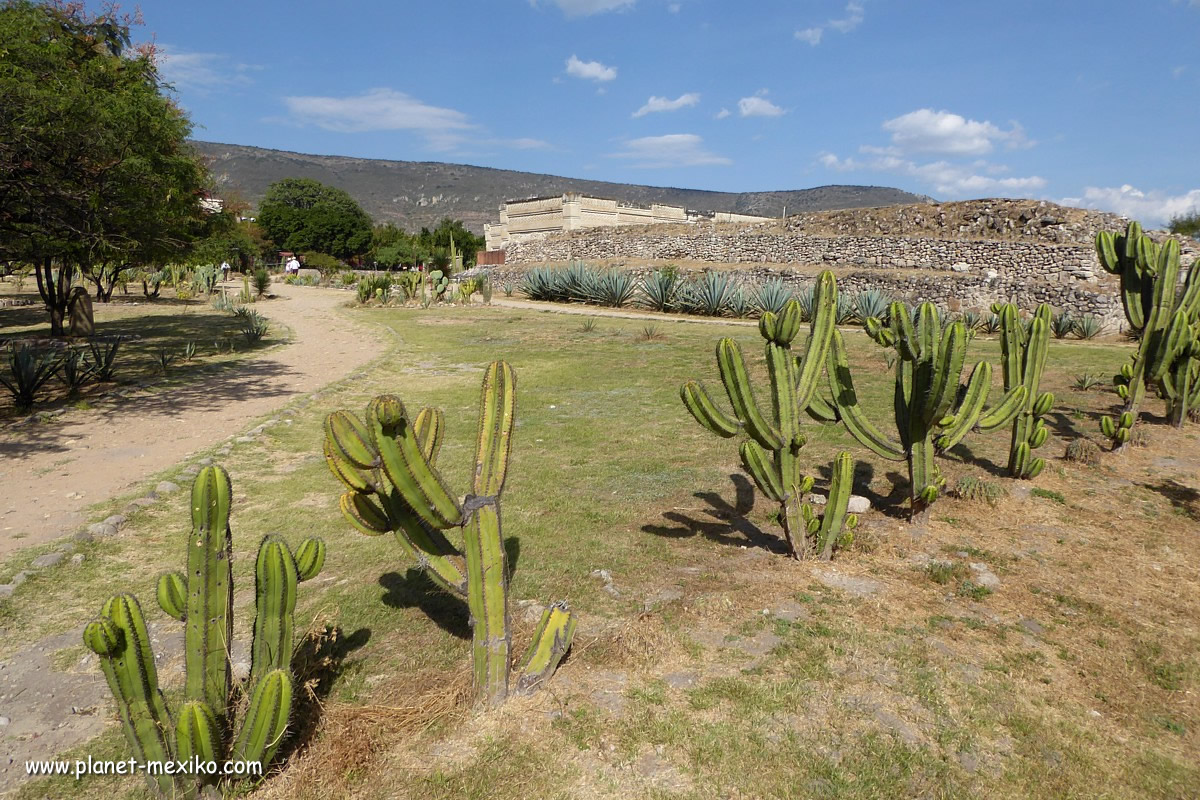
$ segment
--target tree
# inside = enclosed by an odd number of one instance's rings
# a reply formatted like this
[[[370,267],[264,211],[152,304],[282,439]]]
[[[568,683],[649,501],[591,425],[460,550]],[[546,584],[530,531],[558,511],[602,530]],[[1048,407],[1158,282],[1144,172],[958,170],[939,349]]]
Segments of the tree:
[[[1200,208],[1185,214],[1180,215],[1172,218],[1169,223],[1169,230],[1173,233],[1186,236],[1196,237],[1200,237]]]
[[[315,251],[346,259],[365,254],[372,244],[372,221],[347,192],[310,179],[290,178],[276,182],[269,187],[259,207],[257,221],[271,240],[281,249],[293,251]]]
[[[142,264],[161,263],[183,251],[207,224],[202,204],[208,174],[186,141],[192,128],[185,114],[164,95],[152,46],[131,50],[130,18],[119,16],[112,5],[93,18],[77,3],[35,4],[26,0],[6,0],[0,4],[0,41],[4,42],[0,74],[0,218],[0,259],[35,265],[39,289],[50,313],[52,334],[61,336],[70,286],[81,276],[95,283],[99,299],[108,299],[122,271]]]

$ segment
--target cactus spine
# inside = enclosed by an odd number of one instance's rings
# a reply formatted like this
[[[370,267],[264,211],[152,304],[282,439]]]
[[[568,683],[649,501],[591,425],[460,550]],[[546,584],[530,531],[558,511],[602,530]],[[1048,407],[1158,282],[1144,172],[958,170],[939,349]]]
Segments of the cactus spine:
[[[548,608],[512,683],[511,629],[508,610],[508,570],[501,525],[501,498],[508,466],[515,415],[515,376],[509,364],[500,361],[490,364],[483,379],[479,429],[472,489],[461,503],[450,492],[435,466],[444,431],[443,413],[427,407],[412,419],[398,397],[385,395],[373,399],[367,407],[365,422],[349,412],[335,411],[326,418],[324,447],[328,466],[347,489],[339,503],[349,524],[369,536],[392,532],[405,554],[440,587],[467,601],[471,618],[473,674],[478,700],[493,705],[502,702],[510,691],[532,691],[553,673],[571,643],[576,619],[563,602]],[[442,531],[462,528],[463,552],[453,546]]]
[[[221,467],[206,467],[195,479],[191,498],[192,530],[187,539],[187,572],[161,574],[156,587],[157,602],[168,615],[185,623],[185,700],[173,725],[163,700],[140,606],[132,595],[117,595],[106,602],[99,617],[84,628],[84,644],[98,655],[121,716],[127,738],[138,761],[220,761],[225,758],[268,763],[278,747],[290,715],[292,687],[290,668],[297,582],[318,575],[325,558],[325,544],[318,539],[306,539],[294,555],[283,540],[269,535],[260,545],[256,568],[256,613],[249,689],[251,697],[239,735],[233,738],[234,708],[229,654],[232,641],[232,546],[229,522],[232,492],[229,477]],[[164,775],[147,776],[155,790],[163,797],[195,797],[204,776]]]
[[[837,288],[833,272],[825,271],[819,276],[815,290],[813,316],[803,357],[794,355],[790,346],[800,330],[802,314],[798,301],[792,299],[779,316],[769,311],[760,318],[759,332],[764,339],[772,402],[770,420],[761,412],[738,344],[728,337],[717,342],[716,354],[720,375],[734,414],[732,419],[717,407],[704,387],[694,379],[685,383],[680,391],[683,404],[700,425],[724,439],[746,433],[739,449],[743,465],[763,494],[778,504],[785,539],[792,557],[799,558],[814,554],[829,559],[832,550],[820,546],[803,511],[802,496],[810,490],[814,479],[803,474],[798,454],[806,440],[799,421],[804,413],[822,418],[816,406],[824,406],[816,392],[836,320]]]
[[[1097,234],[1096,247],[1103,269],[1120,277],[1124,311],[1131,329],[1141,336],[1137,352],[1114,378],[1118,394],[1126,401],[1122,412],[1116,419],[1105,417],[1101,420],[1102,431],[1120,450],[1128,441],[1147,387],[1156,385],[1160,394],[1166,401],[1168,419],[1173,426],[1180,427],[1200,399],[1200,269],[1190,268],[1182,293],[1178,289],[1180,251],[1178,241],[1170,239],[1160,246],[1143,234],[1139,223],[1130,222],[1124,235],[1105,231]]]
[[[992,366],[981,360],[973,368],[964,391],[960,392],[960,377],[966,356],[967,332],[961,321],[942,327],[936,307],[928,302],[921,304],[915,328],[907,306],[896,301],[890,305],[888,325],[873,317],[866,319],[866,331],[877,344],[895,349],[894,418],[900,442],[893,442],[866,417],[859,404],[841,334],[835,329],[828,355],[828,373],[837,416],[858,441],[884,459],[907,462],[910,479],[910,519],[917,519],[936,499],[946,483],[934,461],[935,454],[953,447],[973,429],[989,432],[1010,423],[1020,411],[1026,392],[1024,385],[1014,386],[992,410],[983,410],[990,389]]]
[[[1046,360],[1052,311],[1048,304],[1039,305],[1027,333],[1014,304],[1003,304],[992,307],[1001,321],[1001,353],[1005,392],[1023,384],[1026,391],[1022,407],[1013,422],[1008,471],[1013,478],[1033,479],[1043,470],[1045,463],[1043,458],[1033,456],[1032,451],[1042,446],[1049,435],[1043,418],[1051,409],[1055,397],[1049,392],[1039,393],[1040,382]]]

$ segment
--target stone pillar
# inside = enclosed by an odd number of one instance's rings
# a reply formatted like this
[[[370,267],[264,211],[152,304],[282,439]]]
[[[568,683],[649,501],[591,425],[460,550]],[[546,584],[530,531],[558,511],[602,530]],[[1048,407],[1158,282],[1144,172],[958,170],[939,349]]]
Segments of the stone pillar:
[[[82,287],[76,287],[72,290],[68,303],[68,335],[75,337],[91,337],[95,332],[93,309],[91,299],[86,289]]]

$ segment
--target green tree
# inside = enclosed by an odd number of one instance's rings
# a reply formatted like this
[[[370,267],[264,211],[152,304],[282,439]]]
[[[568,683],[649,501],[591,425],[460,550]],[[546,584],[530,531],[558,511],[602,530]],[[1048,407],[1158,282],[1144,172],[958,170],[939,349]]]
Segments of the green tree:
[[[474,267],[476,252],[485,248],[485,238],[474,234],[466,228],[462,221],[445,218],[432,231],[423,227],[417,238],[420,246],[437,261],[448,262],[448,254],[452,239],[458,254],[463,257],[463,268]]]
[[[365,254],[372,244],[372,221],[347,192],[310,179],[290,178],[272,184],[260,204],[257,221],[270,239],[281,249],[293,251],[315,251],[346,259]]]
[[[112,8],[92,18],[78,3],[35,4],[26,0],[4,0],[0,5],[0,181],[0,259],[35,265],[40,291],[50,313],[52,334],[61,335],[70,286],[82,276],[95,283],[99,299],[108,299],[121,271],[140,264],[161,263],[182,253],[208,224],[201,204],[208,174],[186,141],[192,127],[184,114],[164,94],[151,47],[132,50],[128,18],[118,17]]]
[[[1170,220],[1169,229],[1172,233],[1194,237],[1200,237],[1200,209],[1174,217]]]

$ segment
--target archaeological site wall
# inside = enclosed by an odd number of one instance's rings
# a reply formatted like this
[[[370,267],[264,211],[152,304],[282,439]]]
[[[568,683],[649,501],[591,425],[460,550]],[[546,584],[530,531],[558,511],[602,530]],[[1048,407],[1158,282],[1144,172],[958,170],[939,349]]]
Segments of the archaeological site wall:
[[[838,275],[840,285],[851,291],[877,287],[910,302],[930,300],[949,310],[985,310],[996,301],[1011,301],[1028,310],[1045,301],[1060,311],[1098,316],[1112,329],[1123,320],[1116,280],[1099,266],[1092,243],[1096,230],[1123,228],[1123,221],[1110,215],[1026,201],[978,201],[929,207],[920,224],[913,224],[911,207],[807,215],[784,223],[736,226],[717,225],[645,229],[592,229],[510,244],[505,258],[509,268],[573,260],[600,261],[641,271],[672,262],[682,262],[690,269],[703,271],[705,262],[734,267],[742,282],[750,284],[774,277],[799,286],[809,284],[820,270],[831,267]],[[1196,242],[1184,245],[1184,265],[1196,258]],[[900,236],[880,231],[903,230]]]

